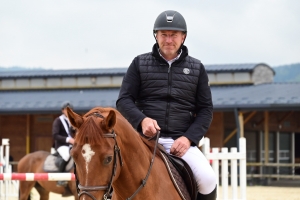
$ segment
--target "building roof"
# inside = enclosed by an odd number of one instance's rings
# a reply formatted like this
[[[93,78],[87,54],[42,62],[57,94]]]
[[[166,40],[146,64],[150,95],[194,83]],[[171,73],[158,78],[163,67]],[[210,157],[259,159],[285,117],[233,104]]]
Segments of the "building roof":
[[[39,90],[5,91],[0,91],[0,114],[22,114],[45,113],[60,113],[60,109],[62,102],[68,100],[72,102],[74,106],[74,110],[78,112],[85,112],[96,106],[111,107],[115,107],[115,103],[118,97],[119,88],[111,89],[79,89],[57,90]],[[215,111],[223,111],[235,109],[248,110],[300,110],[300,83],[268,83],[270,84],[236,86],[211,86],[214,108]]]
[[[76,69],[66,70],[34,70],[18,71],[20,70],[12,71],[7,71],[1,72],[0,77],[0,79],[15,78],[23,78],[52,77],[66,77],[71,76],[69,77],[78,76],[93,76],[98,75],[96,76],[107,75],[119,75],[123,76],[126,72],[128,68],[99,68],[95,69],[82,69],[74,70]]]
[[[91,69],[87,69],[55,70],[34,70],[18,71],[20,70],[12,71],[3,71],[0,75],[0,79],[23,78],[29,78],[52,77],[68,77],[68,76],[72,77],[77,76],[77,77],[82,76],[97,76],[118,75],[122,76],[126,74],[127,68],[123,67],[124,68],[103,68]],[[263,63],[253,63],[251,64],[229,64],[209,65],[205,65],[206,70],[208,73],[229,72],[251,72],[258,66],[263,65],[271,69],[275,75],[275,71],[269,66]]]
[[[74,90],[70,89],[71,90],[40,90],[4,91],[0,91],[0,113],[56,113],[60,113],[62,103],[66,101],[70,101],[74,106],[74,110],[79,111],[87,111],[96,106],[111,107],[115,107],[115,103],[118,97],[119,89],[78,89]]]
[[[215,110],[221,110],[232,109],[236,108],[246,110],[281,110],[279,109],[288,110],[286,109],[293,110],[295,109],[300,110],[300,83],[298,82],[296,83],[272,83],[256,85],[238,86],[239,85],[231,86],[216,86],[212,87],[212,92],[214,107]]]
[[[255,68],[259,66],[264,66],[270,68],[273,72],[274,75],[275,73],[275,71],[268,65],[264,63],[249,63],[247,64],[221,64],[209,65],[205,65],[206,70],[208,73],[229,72],[250,72],[254,71]]]

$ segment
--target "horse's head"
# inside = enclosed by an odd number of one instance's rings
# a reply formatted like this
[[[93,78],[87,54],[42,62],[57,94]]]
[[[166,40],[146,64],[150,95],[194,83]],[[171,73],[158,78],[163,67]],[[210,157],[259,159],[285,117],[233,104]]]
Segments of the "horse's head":
[[[77,130],[73,147],[71,151],[71,155],[75,161],[76,169],[76,177],[78,180],[79,197],[86,195],[99,199],[107,194],[111,188],[114,179],[117,178],[120,172],[120,167],[116,167],[122,164],[122,160],[116,138],[116,135],[113,129],[116,123],[116,111],[112,109],[98,107],[91,110],[83,116],[78,115],[69,108],[67,108],[67,114],[70,122]]]

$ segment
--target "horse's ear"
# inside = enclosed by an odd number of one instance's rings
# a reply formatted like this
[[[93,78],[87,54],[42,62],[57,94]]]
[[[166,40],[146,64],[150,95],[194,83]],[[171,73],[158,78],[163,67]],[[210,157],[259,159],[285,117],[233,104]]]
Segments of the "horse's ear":
[[[71,108],[67,107],[67,112],[68,118],[72,126],[78,129],[79,129],[83,122],[83,118],[79,115],[74,112],[73,112]]]
[[[106,127],[108,130],[113,128],[116,122],[116,113],[112,110],[111,109],[107,117],[106,118],[106,124],[105,122]]]

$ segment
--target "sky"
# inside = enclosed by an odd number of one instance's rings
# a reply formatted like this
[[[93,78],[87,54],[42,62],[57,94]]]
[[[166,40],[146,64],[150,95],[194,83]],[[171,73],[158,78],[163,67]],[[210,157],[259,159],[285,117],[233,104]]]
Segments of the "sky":
[[[101,0],[17,0],[0,0],[0,67],[7,67],[19,66],[30,68],[61,69],[80,69],[128,67],[136,55],[150,52],[155,41],[152,32],[155,19],[162,12],[166,10],[175,10],[182,14],[186,20],[188,32],[185,44],[189,50],[189,55],[198,59],[204,64],[228,64],[265,63],[273,67],[300,62],[300,0],[251,0],[247,1],[235,0],[150,0],[111,0],[107,1]]]

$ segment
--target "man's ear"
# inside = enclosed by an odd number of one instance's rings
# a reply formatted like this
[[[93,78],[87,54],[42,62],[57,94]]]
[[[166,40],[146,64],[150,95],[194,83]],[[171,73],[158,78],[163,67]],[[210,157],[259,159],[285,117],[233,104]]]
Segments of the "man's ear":
[[[83,118],[79,115],[77,113],[73,112],[71,108],[67,107],[67,116],[71,124],[71,125],[77,129],[79,129],[83,122]]]

